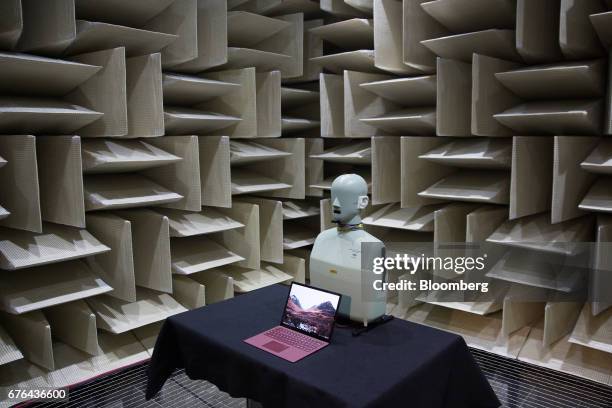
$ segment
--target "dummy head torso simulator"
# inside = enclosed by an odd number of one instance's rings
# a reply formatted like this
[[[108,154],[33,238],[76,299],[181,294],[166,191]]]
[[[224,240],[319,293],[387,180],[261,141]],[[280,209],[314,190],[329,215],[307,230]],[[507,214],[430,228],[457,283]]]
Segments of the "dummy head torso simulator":
[[[343,317],[366,324],[384,315],[386,306],[386,295],[373,289],[373,281],[381,278],[372,272],[372,258],[384,256],[384,244],[364,230],[361,221],[360,211],[367,207],[369,201],[367,184],[363,178],[355,174],[346,174],[338,177],[333,181],[331,189],[332,221],[338,226],[322,232],[316,238],[310,259],[310,283],[314,286],[343,294],[338,313]]]

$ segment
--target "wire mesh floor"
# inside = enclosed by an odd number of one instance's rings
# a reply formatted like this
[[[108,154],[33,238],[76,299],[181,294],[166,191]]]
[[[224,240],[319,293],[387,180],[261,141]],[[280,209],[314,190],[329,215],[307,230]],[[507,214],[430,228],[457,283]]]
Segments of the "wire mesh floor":
[[[612,387],[610,387],[511,359],[472,349],[472,352],[505,408],[612,408]],[[207,407],[212,408],[246,408],[245,398],[233,398],[206,381],[194,381],[189,379],[182,370],[175,372],[155,399],[148,401],[144,399],[144,390],[146,382],[146,364],[142,364],[80,386],[70,392],[70,401],[34,404],[31,406],[50,408],[158,408],[162,407],[173,408]]]

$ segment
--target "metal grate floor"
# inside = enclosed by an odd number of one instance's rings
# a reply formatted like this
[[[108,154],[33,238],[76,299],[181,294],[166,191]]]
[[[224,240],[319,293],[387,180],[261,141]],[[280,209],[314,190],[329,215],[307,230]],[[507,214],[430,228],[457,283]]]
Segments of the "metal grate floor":
[[[612,408],[612,387],[610,387],[526,363],[477,350],[472,350],[474,356],[480,365],[505,408]],[[206,381],[194,381],[189,379],[182,370],[176,372],[166,384],[161,392],[154,400],[144,401],[144,389],[146,381],[146,364],[142,364],[80,386],[70,392],[70,401],[36,404],[32,406],[50,408],[177,408],[203,407],[216,408],[246,408],[245,398],[236,399],[231,397]]]
[[[478,350],[472,349],[472,353],[479,364],[504,407],[513,408],[612,408],[612,387],[597,383],[560,372]]]

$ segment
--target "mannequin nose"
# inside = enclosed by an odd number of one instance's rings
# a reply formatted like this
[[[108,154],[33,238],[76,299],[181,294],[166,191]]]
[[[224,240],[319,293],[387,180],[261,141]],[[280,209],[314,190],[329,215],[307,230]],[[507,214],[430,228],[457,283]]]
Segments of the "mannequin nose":
[[[337,198],[333,200],[332,205],[332,212],[335,214],[341,214],[340,204],[338,199]]]

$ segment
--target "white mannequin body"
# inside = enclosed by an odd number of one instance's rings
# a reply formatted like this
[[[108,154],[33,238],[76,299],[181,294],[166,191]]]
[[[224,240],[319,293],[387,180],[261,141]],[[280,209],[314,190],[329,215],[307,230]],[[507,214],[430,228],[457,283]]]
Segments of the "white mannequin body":
[[[386,308],[386,303],[384,299],[380,300],[380,293],[373,290],[373,280],[381,278],[371,272],[362,273],[361,242],[379,243],[382,249],[382,242],[365,231],[360,229],[341,232],[336,227],[319,233],[312,250],[310,261],[310,279],[313,286],[343,294],[338,312],[340,316],[366,324],[385,314]],[[375,301],[367,301],[363,299],[363,288],[371,290],[369,299],[378,299]],[[378,256],[382,256],[384,251],[380,250]]]
[[[386,297],[384,293],[373,289],[373,281],[382,277],[371,272],[372,265],[362,265],[362,259],[384,256],[384,243],[362,229],[359,211],[367,206],[368,200],[366,182],[359,176],[352,174],[338,177],[332,185],[333,220],[340,226],[321,232],[316,239],[310,256],[310,281],[313,286],[343,294],[338,312],[339,316],[361,322],[365,325],[386,313]],[[362,257],[362,249],[371,252]],[[373,245],[362,246],[362,243],[373,243]]]

